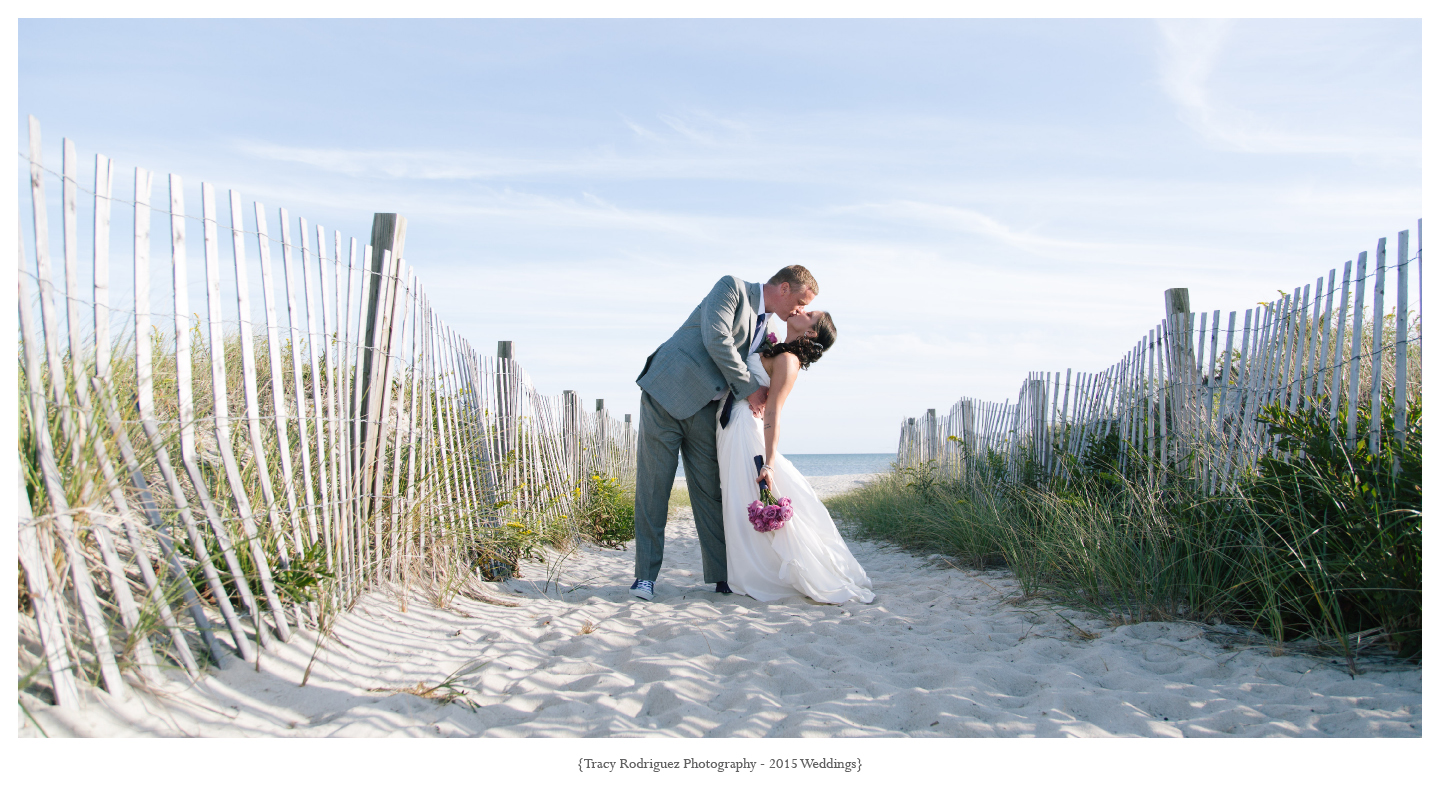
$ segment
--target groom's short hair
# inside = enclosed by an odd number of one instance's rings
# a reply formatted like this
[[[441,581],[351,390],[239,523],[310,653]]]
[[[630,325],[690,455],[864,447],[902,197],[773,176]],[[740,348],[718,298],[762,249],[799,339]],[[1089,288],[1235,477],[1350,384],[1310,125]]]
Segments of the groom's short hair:
[[[777,286],[783,283],[791,284],[792,289],[808,289],[817,296],[819,291],[817,282],[811,273],[802,265],[792,265],[783,268],[768,280],[768,284]]]

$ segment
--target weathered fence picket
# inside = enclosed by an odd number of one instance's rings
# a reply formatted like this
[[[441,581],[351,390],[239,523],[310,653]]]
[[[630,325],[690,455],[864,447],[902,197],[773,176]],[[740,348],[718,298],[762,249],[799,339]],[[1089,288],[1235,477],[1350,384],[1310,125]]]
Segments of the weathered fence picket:
[[[1380,427],[1382,415],[1381,402],[1383,357],[1380,353],[1382,346],[1384,323],[1384,307],[1386,256],[1386,240],[1382,238],[1379,242],[1376,261],[1373,308],[1371,357],[1372,371],[1370,402],[1371,421],[1369,429],[1369,449],[1372,454],[1380,452]]]
[[[37,347],[42,343],[31,314],[28,290],[22,280],[20,291],[19,314],[27,388],[29,392],[29,416],[43,487],[50,506],[54,533],[64,546],[66,562],[70,570],[73,590],[79,605],[106,690],[117,698],[126,699],[129,688],[120,673],[107,622],[94,587],[87,558],[78,541],[67,495],[49,428],[49,407],[44,401],[44,387],[41,382],[42,365]],[[59,581],[60,575],[51,567],[44,579]],[[40,559],[40,570],[50,565],[48,559]],[[73,656],[70,661],[79,666],[81,657]]]
[[[1359,392],[1359,372],[1361,360],[1361,343],[1363,326],[1367,251],[1361,251],[1357,261],[1357,270],[1353,311],[1354,315],[1352,331],[1350,337],[1349,383],[1346,418],[1346,443],[1351,447],[1355,443]]]
[[[281,640],[289,641],[290,631],[274,583],[239,466],[234,456],[229,427],[228,392],[226,379],[225,346],[220,291],[221,274],[213,186],[201,183],[203,231],[213,402],[213,420],[216,443],[224,471],[254,566]],[[254,609],[254,619],[259,623],[259,610]]]
[[[1409,327],[1408,300],[1408,229],[1398,234],[1398,250],[1396,296],[1396,342],[1395,375],[1393,402],[1395,406],[1394,419],[1395,442],[1403,447],[1406,441],[1407,423],[1406,409],[1408,393],[1408,333],[1402,329]]]
[[[351,237],[346,262],[342,236],[278,210],[279,234],[271,237],[264,205],[254,203],[254,231],[246,231],[242,197],[230,191],[228,225],[219,218],[214,186],[201,182],[199,218],[186,215],[183,180],[169,176],[171,302],[152,307],[151,172],[136,167],[133,203],[133,310],[116,304],[109,249],[115,163],[96,154],[93,192],[82,186],[75,144],[65,139],[60,174],[43,167],[39,123],[31,119],[30,158],[33,258],[27,256],[22,227],[19,305],[23,384],[20,549],[34,662],[45,672],[54,702],[78,707],[80,682],[97,681],[116,696],[126,696],[128,672],[155,681],[173,666],[195,679],[235,654],[247,661],[315,623],[317,596],[344,607],[377,584],[447,579],[506,568],[480,562],[505,556],[512,524],[543,528],[551,541],[574,541],[572,515],[589,495],[592,475],[633,476],[634,431],[602,408],[564,422],[562,399],[540,396],[513,357],[485,358],[434,314],[416,270],[402,258],[404,217],[378,214],[368,246]],[[64,277],[53,276],[45,181],[60,181]],[[201,228],[203,259],[195,314],[191,308],[187,223]],[[93,279],[81,270],[80,228],[93,219]],[[134,335],[132,352],[111,349],[116,333]],[[253,254],[259,254],[258,301],[250,279]],[[273,268],[273,241],[279,241],[282,275]],[[234,289],[235,319],[227,322],[228,289]],[[228,646],[211,626],[217,620],[228,628]],[[174,329],[163,334],[150,323],[168,318]],[[195,377],[196,360],[208,362],[209,376]]]

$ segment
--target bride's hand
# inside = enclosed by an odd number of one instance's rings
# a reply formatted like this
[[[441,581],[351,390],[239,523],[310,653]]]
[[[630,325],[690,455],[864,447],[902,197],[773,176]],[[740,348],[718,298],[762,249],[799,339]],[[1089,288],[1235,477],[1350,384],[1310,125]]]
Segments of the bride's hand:
[[[761,484],[763,482],[773,493],[775,486],[772,469],[766,467],[756,479],[757,484]]]
[[[748,402],[753,415],[758,418],[763,417],[768,397],[769,388],[762,386],[747,397]]]

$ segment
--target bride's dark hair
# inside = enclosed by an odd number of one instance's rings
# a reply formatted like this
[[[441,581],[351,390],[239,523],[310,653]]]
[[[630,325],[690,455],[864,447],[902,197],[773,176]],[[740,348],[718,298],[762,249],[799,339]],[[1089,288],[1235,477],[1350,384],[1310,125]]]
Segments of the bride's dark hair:
[[[824,352],[832,346],[836,339],[836,330],[830,312],[820,312],[820,316],[813,328],[817,334],[816,338],[803,337],[791,342],[778,343],[772,346],[768,352],[762,353],[762,357],[773,357],[783,352],[790,352],[798,358],[802,369],[808,368],[810,364],[820,359]]]

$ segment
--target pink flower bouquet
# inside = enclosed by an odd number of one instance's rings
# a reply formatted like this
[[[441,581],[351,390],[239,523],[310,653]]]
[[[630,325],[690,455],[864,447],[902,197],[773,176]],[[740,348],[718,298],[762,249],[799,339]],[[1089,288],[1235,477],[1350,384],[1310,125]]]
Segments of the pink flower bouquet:
[[[760,498],[747,506],[749,520],[756,531],[763,532],[773,531],[781,527],[793,517],[793,510],[790,499],[782,497],[777,500],[768,487],[762,483],[760,490]],[[763,468],[763,457],[757,456],[755,460],[758,473]]]
[[[761,500],[754,501],[748,507],[749,519],[756,531],[763,532],[773,531],[781,527],[793,517],[793,510],[790,499],[782,497],[775,501],[769,491],[766,487],[762,492]],[[767,500],[774,500],[774,502],[766,503]]]

